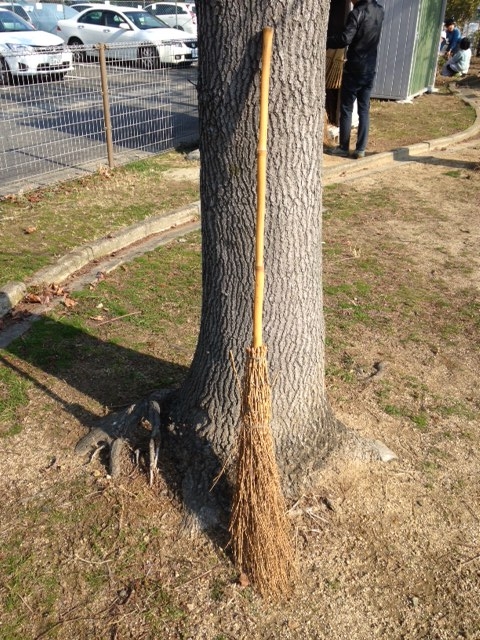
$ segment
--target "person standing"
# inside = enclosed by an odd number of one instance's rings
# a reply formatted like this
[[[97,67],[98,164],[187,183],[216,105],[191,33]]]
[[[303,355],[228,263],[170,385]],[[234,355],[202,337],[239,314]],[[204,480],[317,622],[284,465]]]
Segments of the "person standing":
[[[369,123],[370,97],[376,72],[377,54],[384,16],[384,8],[375,0],[351,0],[354,6],[347,19],[343,32],[327,36],[327,49],[336,49],[348,47],[346,61],[343,72],[340,94],[339,146],[330,151],[331,155],[349,157],[352,116],[354,104],[356,99],[359,121],[356,148],[353,154],[354,159],[364,157],[368,139]]]

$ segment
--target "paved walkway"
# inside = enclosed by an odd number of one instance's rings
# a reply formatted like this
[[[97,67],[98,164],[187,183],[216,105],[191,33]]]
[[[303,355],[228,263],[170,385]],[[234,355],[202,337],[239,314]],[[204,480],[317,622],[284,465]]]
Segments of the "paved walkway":
[[[171,213],[153,217],[110,235],[105,238],[74,250],[62,258],[58,262],[39,271],[26,282],[10,282],[0,287],[0,318],[4,316],[20,302],[25,295],[28,287],[53,283],[60,284],[95,260],[95,271],[108,272],[139,255],[199,227],[200,213],[200,203],[196,202]],[[480,92],[464,87],[457,89],[464,100],[476,110],[476,122],[468,129],[450,136],[415,144],[388,152],[369,155],[359,160],[339,158],[324,154],[323,184],[330,184],[358,178],[385,169],[399,161],[403,162],[461,142],[480,134]],[[5,346],[6,340],[12,340],[15,335],[9,337],[0,335],[0,347]],[[144,239],[148,239],[139,246],[134,244]],[[114,251],[116,255],[114,261],[109,257]]]

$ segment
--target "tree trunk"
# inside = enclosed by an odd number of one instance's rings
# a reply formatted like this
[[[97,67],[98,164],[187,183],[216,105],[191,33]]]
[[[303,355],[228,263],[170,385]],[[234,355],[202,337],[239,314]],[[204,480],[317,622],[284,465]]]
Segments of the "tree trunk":
[[[264,341],[267,346],[273,390],[273,430],[281,475],[286,493],[294,496],[315,467],[319,466],[341,439],[344,429],[332,416],[326,397],[324,377],[325,332],[322,305],[322,266],[321,259],[322,193],[321,180],[324,113],[325,40],[329,6],[328,0],[201,0],[197,2],[199,29],[199,94],[203,263],[203,306],[198,344],[188,377],[171,405],[171,422],[186,435],[195,435],[196,461],[204,465],[209,450],[219,466],[229,459],[235,440],[240,404],[239,386],[245,358],[245,348],[251,344],[254,264],[254,234],[256,203],[256,159],[259,119],[259,91],[262,27],[271,26],[275,29],[271,70],[267,168],[267,201],[265,235],[265,272]],[[192,491],[198,488],[196,463],[190,467]],[[236,371],[229,360],[232,353]]]

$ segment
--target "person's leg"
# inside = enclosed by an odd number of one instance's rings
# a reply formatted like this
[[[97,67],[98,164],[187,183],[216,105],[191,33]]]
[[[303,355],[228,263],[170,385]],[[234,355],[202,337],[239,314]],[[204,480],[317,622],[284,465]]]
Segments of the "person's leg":
[[[339,145],[342,150],[349,151],[351,130],[353,106],[356,98],[357,85],[356,80],[352,75],[344,71],[342,79],[340,102],[339,133]]]
[[[356,151],[364,152],[367,146],[369,129],[369,119],[370,99],[374,78],[374,73],[363,76],[359,81],[359,87],[357,91],[357,106],[359,119],[359,123],[357,136]]]
[[[450,77],[454,75],[454,71],[451,68],[448,62],[443,67],[441,73],[442,76]]]

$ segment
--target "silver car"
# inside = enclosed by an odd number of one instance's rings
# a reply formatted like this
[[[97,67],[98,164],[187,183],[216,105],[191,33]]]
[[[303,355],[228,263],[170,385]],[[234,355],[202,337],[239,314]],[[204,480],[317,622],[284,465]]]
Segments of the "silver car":
[[[34,77],[49,79],[63,79],[66,74],[73,69],[72,62],[72,54],[61,39],[56,35],[38,30],[30,24],[9,10],[0,9],[0,84],[4,85],[9,83],[12,79],[30,79]]]

